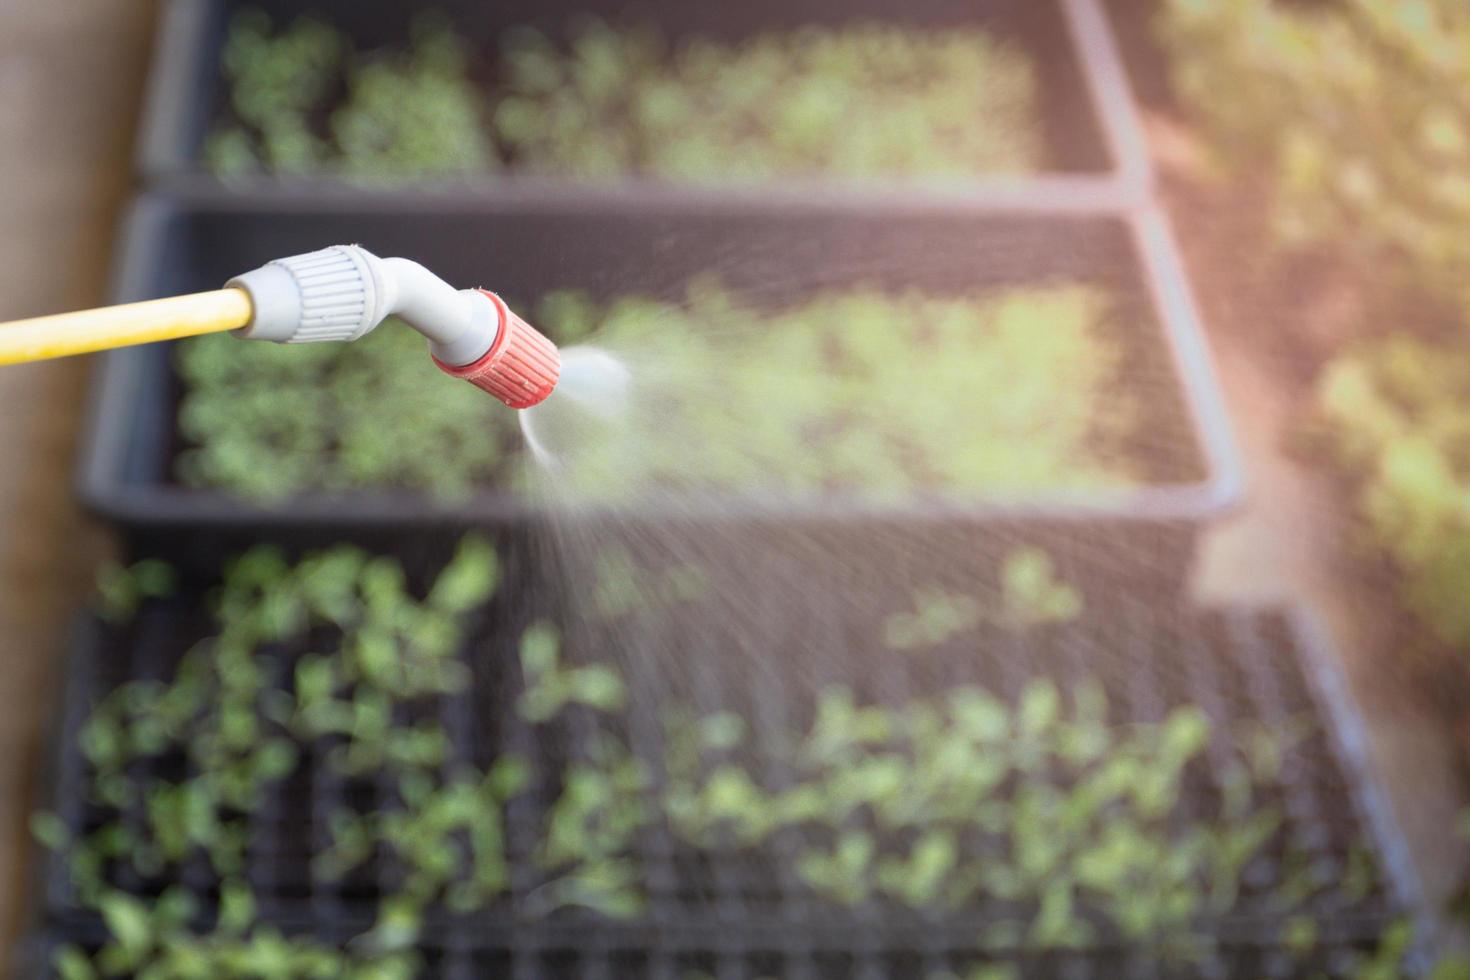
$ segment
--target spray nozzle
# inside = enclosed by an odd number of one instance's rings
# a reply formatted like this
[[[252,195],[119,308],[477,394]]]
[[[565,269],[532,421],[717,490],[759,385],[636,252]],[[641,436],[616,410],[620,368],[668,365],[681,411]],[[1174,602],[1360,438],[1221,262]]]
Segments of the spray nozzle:
[[[554,343],[511,311],[497,295],[480,289],[456,289],[416,262],[399,258],[382,259],[357,246],[337,246],[312,253],[276,260],[227,284],[249,293],[254,311],[250,323],[236,332],[240,337],[286,343],[350,341],[363,337],[390,316],[396,316],[428,338],[432,357],[441,369],[484,390],[512,408],[525,409],[543,402],[556,387],[562,366]]]

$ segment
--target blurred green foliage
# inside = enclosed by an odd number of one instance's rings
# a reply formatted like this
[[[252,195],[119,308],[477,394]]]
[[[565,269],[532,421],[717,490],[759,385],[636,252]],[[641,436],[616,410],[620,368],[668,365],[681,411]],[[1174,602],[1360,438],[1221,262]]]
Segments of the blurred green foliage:
[[[465,46],[449,26],[433,18],[419,18],[406,49],[357,53],[343,34],[318,20],[304,19],[278,31],[262,11],[246,10],[231,24],[221,67],[230,95],[230,118],[217,125],[205,144],[205,164],[219,175],[326,173],[366,179],[397,179],[490,171],[505,163],[524,172],[597,178],[644,174],[679,180],[753,179],[796,175],[963,177],[979,173],[1033,171],[1043,164],[1034,67],[1024,52],[979,30],[919,31],[869,24],[758,36],[737,44],[695,38],[673,47],[650,28],[619,29],[585,17],[564,43],[525,27],[503,34],[499,86],[493,98],[479,90]]]
[[[1076,588],[1058,578],[1053,560],[1045,550],[1027,546],[1009,554],[1002,568],[1002,589],[1003,621],[1014,627],[1023,628],[1072,621],[1083,612],[1083,598]]]
[[[1470,647],[1470,387],[1470,88],[1470,6],[1458,0],[1347,0],[1289,3],[1278,0],[1167,0],[1159,27],[1172,55],[1176,90],[1209,130],[1223,162],[1241,176],[1267,175],[1273,225],[1281,247],[1322,246],[1379,293],[1379,307],[1360,332],[1372,337],[1334,355],[1317,378],[1311,440],[1348,477],[1360,546],[1385,560],[1394,573],[1399,600],[1424,628],[1418,651],[1437,687],[1464,696],[1440,663],[1460,668]],[[1357,975],[1396,980],[1407,933],[1387,940],[1384,954]],[[1455,957],[1437,964],[1434,977],[1470,977],[1470,963]]]
[[[1326,243],[1340,253],[1359,255],[1379,282],[1389,273],[1470,310],[1470,240],[1463,232],[1470,220],[1470,18],[1470,7],[1459,0],[1352,0],[1288,3],[1277,0],[1167,0],[1161,24],[1179,94],[1209,129],[1222,156],[1242,174],[1271,176],[1274,183],[1273,219],[1283,243]]]
[[[1089,286],[1070,284],[1003,290],[971,298],[857,289],[815,295],[788,309],[758,310],[711,281],[695,281],[682,306],[632,297],[618,300],[596,314],[595,342],[611,350],[629,350],[642,394],[629,421],[567,462],[557,478],[581,497],[636,496],[661,488],[811,495],[835,492],[880,501],[1018,493],[1045,489],[1129,485],[1136,477],[1125,441],[1138,417],[1136,395],[1120,383],[1123,357],[1107,297]]]
[[[479,123],[479,96],[468,76],[469,59],[464,46],[448,26],[421,17],[415,24],[413,42],[406,56],[377,55],[359,58],[347,76],[347,100],[330,116],[330,126],[344,172],[355,177],[393,179],[404,175],[465,174],[494,169],[494,150]]]
[[[1073,621],[1082,613],[1085,603],[1079,590],[1057,577],[1052,557],[1039,547],[1023,547],[1008,553],[1001,567],[1001,584],[998,599],[985,604],[969,595],[955,594],[932,586],[917,588],[914,593],[915,610],[890,614],[884,621],[884,642],[889,648],[897,650],[928,649],[940,646],[956,636],[974,631],[985,623],[995,623],[1008,628],[1024,630],[1043,625]]]
[[[435,725],[403,724],[395,712],[464,690],[468,671],[459,658],[465,614],[483,605],[499,583],[495,551],[476,539],[466,539],[422,601],[411,596],[398,563],[342,546],[292,565],[273,547],[256,548],[233,562],[214,601],[216,628],[187,654],[169,680],[134,680],[119,686],[96,707],[77,736],[90,770],[88,803],[115,817],[78,836],[56,816],[38,816],[34,827],[43,842],[65,854],[78,903],[99,912],[111,936],[94,959],[68,948],[58,955],[58,968],[65,978],[126,975],[187,978],[212,976],[406,978],[416,975],[415,941],[423,909],[441,901],[461,908],[484,904],[508,885],[500,805],[525,781],[512,757],[479,774],[449,765],[447,739]],[[337,880],[385,848],[403,869],[399,889],[383,898],[376,928],[350,950],[282,934],[256,921],[251,842],[255,816],[310,752],[339,780],[371,776],[394,788],[406,806],[358,811],[345,805],[330,816],[331,845],[316,856],[312,873],[320,880]],[[209,931],[198,928],[212,898],[183,870],[202,860],[218,883],[219,915]],[[160,898],[147,901],[116,884],[128,877],[164,884]],[[288,663],[285,651],[311,649]]]
[[[1284,3],[1277,0],[1169,0],[1161,23],[1179,92],[1211,132],[1223,157],[1242,174],[1269,174],[1274,187],[1273,216],[1283,245],[1327,245],[1334,255],[1357,260],[1361,281],[1390,287],[1388,326],[1401,330],[1386,337],[1381,312],[1364,332],[1381,336],[1340,353],[1323,371],[1317,386],[1316,424],[1319,441],[1351,480],[1365,545],[1387,557],[1399,575],[1401,598],[1439,644],[1470,651],[1470,399],[1470,156],[1470,7],[1459,0],[1344,0],[1332,3]],[[1443,308],[1461,325],[1449,333],[1409,326],[1434,321]]]
[[[243,497],[269,502],[305,490],[344,491],[367,487],[429,488],[442,497],[455,498],[502,475],[516,432],[516,418],[476,388],[446,377],[431,361],[424,338],[402,324],[390,321],[353,344],[292,345],[244,344],[225,336],[202,337],[178,344],[176,366],[186,389],[176,418],[186,445],[176,463],[176,476],[189,485],[227,488]]]
[[[1422,620],[1439,643],[1470,651],[1470,460],[1470,349],[1399,336],[1364,344],[1329,364],[1318,386],[1321,437],[1336,460],[1355,481],[1356,507],[1371,545],[1388,556],[1401,577],[1400,592],[1405,605]]]
[[[1026,54],[978,29],[926,32],[871,24],[837,28],[808,27],[785,34],[759,35],[736,44],[697,38],[672,47],[652,29],[620,30],[595,20],[583,24],[565,45],[528,28],[504,36],[504,87],[494,113],[495,131],[514,166],[530,172],[598,178],[643,173],[679,181],[742,180],[804,175],[962,177],[985,172],[1026,172],[1038,169],[1043,159],[1034,69]]]
[[[599,664],[568,668],[561,663],[560,640],[557,630],[548,623],[538,623],[529,628],[522,637],[520,655],[525,687],[517,703],[517,710],[522,719],[532,723],[541,723],[556,717],[568,704],[580,704],[603,712],[615,713],[625,708],[626,694],[621,677],[610,667]]]
[[[1087,948],[1109,934],[1187,959],[1208,953],[1207,920],[1237,907],[1247,866],[1276,838],[1282,817],[1256,789],[1280,775],[1243,750],[1251,733],[1217,733],[1200,710],[1180,707],[1156,723],[1112,723],[1101,686],[1085,683],[1067,695],[1047,679],[1030,682],[1013,704],[969,685],[899,706],[863,704],[845,687],[825,689],[809,727],[795,738],[752,728],[736,715],[669,714],[665,808],[678,835],[705,848],[745,853],[780,834],[802,842],[793,862],[796,875],[812,892],[837,905],[893,904],[927,910],[972,908],[1000,901],[1014,917],[985,922],[977,941],[986,952]],[[1211,761],[1223,793],[1217,810],[1185,803],[1184,773],[1214,739],[1220,751]],[[1335,879],[1316,866],[1317,883],[1282,906],[1302,909]],[[777,784],[762,775],[771,771],[787,773]]]
[[[630,296],[601,306],[574,292],[548,295],[537,319],[557,341],[593,335],[598,345],[631,352],[641,409],[570,459],[557,478],[569,492],[592,500],[635,496],[661,489],[816,493],[838,491],[891,500],[929,494],[971,495],[1069,487],[1126,485],[1134,479],[1124,444],[1137,418],[1136,395],[1121,384],[1122,359],[1107,298],[1091,287],[1065,284],[961,298],[856,290],[819,294],[785,310],[765,311],[744,303],[712,281],[696,282],[681,305]],[[391,323],[355,344],[281,347],[210,336],[181,343],[176,364],[186,386],[178,421],[187,445],[177,462],[177,477],[191,485],[220,487],[266,502],[304,491],[406,486],[452,497],[489,484],[515,485],[516,418],[476,389],[440,375],[415,332]]]
[[[484,172],[495,167],[495,155],[481,120],[481,97],[468,75],[468,53],[448,26],[432,18],[418,18],[408,48],[390,53],[356,54],[336,28],[306,18],[277,33],[263,11],[247,10],[235,15],[225,44],[221,68],[228,88],[232,122],[215,126],[204,148],[206,166],[224,178],[259,173],[295,174],[334,173],[367,180]]]
[[[221,70],[230,86],[230,106],[240,125],[214,133],[204,149],[209,166],[223,175],[237,175],[263,166],[285,173],[309,171],[319,166],[329,150],[314,130],[312,116],[321,103],[333,96],[346,54],[344,41],[335,30],[320,22],[304,20],[279,36],[273,36],[268,16],[258,10],[240,13],[232,25],[222,56]]]
[[[105,564],[99,571],[96,584],[98,613],[107,621],[118,622],[131,619],[141,604],[147,599],[165,597],[172,594],[176,586],[174,571],[169,564],[148,558],[125,568],[116,564]]]
[[[35,817],[35,836],[67,857],[78,900],[99,914],[111,936],[95,957],[68,947],[56,959],[61,976],[410,978],[424,917],[441,908],[465,914],[505,899],[528,917],[582,905],[609,919],[636,919],[648,905],[640,840],[672,832],[676,848],[716,861],[750,859],[777,836],[800,841],[790,868],[814,897],[840,906],[882,902],[936,913],[999,900],[1013,915],[976,933],[975,949],[993,955],[1089,946],[1113,933],[1187,959],[1210,954],[1205,922],[1236,907],[1251,863],[1282,845],[1282,816],[1260,788],[1278,782],[1298,740],[1320,737],[1311,726],[1237,723],[1217,729],[1197,707],[1181,706],[1155,721],[1120,720],[1095,682],[1064,689],[1035,678],[1010,702],[972,685],[895,704],[866,703],[845,686],[821,688],[810,720],[789,730],[757,729],[730,710],[696,713],[677,697],[659,702],[666,713],[661,757],[636,756],[618,730],[633,707],[625,680],[609,663],[574,659],[551,623],[535,623],[521,635],[518,712],[538,737],[565,748],[542,755],[546,772],[513,752],[476,765],[458,755],[435,707],[470,692],[467,623],[482,619],[501,578],[495,550],[471,537],[425,589],[413,591],[397,562],[341,546],[292,563],[272,547],[256,548],[232,563],[212,603],[217,624],[168,678],[125,683],[99,703],[78,737],[89,766],[90,804],[112,818],[77,828],[54,814]],[[253,828],[275,794],[289,793],[306,760],[343,784],[384,786],[364,802],[345,792],[310,866],[319,887],[390,856],[401,872],[381,895],[376,925],[344,949],[283,933],[260,918],[251,867]],[[1348,871],[1287,847],[1272,901],[1296,956],[1314,955],[1313,905],[1326,888],[1353,904],[1373,894],[1378,870],[1370,854],[1357,851]],[[507,806],[530,794],[543,814],[532,840],[509,846]],[[1021,552],[1016,576],[1062,588],[1031,552]],[[1218,793],[1199,797],[1187,788],[1186,771],[1208,765]],[[203,861],[218,888],[183,873]],[[158,897],[119,884],[130,874]],[[529,885],[509,896],[512,874]]]

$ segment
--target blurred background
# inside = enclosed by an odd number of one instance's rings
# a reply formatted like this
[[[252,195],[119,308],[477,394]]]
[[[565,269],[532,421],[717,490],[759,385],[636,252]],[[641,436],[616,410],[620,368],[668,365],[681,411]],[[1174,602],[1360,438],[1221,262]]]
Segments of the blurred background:
[[[115,220],[132,185],[130,154],[151,42],[154,12],[149,4],[120,1],[56,6],[8,3],[2,13],[4,166],[7,176],[4,198],[4,317],[8,320],[103,302]],[[30,838],[25,824],[35,800],[42,738],[54,709],[68,616],[90,587],[92,572],[104,546],[82,521],[69,488],[89,366],[73,360],[7,369],[4,374],[4,499],[3,562],[5,582],[0,662],[4,665],[6,759],[0,800],[4,809],[3,926],[7,951],[27,924],[32,908]]]
[[[420,260],[457,286],[493,288],[558,343],[614,358],[634,390],[614,411],[565,398],[524,419],[432,369],[415,334],[395,323],[354,344],[282,348],[214,336],[0,370],[0,973],[43,976],[961,977],[1465,977],[1470,735],[1470,360],[1461,226],[1470,213],[1470,17],[1459,0],[958,0],[679,4],[282,0],[11,0],[0,22],[0,320],[210,289],[268,260],[345,242]]]

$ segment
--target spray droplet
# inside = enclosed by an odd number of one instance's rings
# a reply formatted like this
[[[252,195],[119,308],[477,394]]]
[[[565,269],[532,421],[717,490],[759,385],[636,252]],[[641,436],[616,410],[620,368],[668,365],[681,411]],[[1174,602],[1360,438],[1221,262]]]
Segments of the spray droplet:
[[[582,346],[561,350],[562,366],[560,379],[553,394],[543,403],[520,413],[522,431],[536,459],[544,466],[555,469],[593,440],[607,436],[609,429],[623,419],[628,409],[632,383],[631,372],[618,358],[598,348]]]

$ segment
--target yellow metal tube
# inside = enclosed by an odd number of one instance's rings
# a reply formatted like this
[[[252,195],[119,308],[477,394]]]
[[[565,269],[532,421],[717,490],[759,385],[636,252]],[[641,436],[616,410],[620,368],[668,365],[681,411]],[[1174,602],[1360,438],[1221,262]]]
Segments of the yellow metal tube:
[[[249,295],[241,289],[228,289],[0,324],[0,366],[237,329],[249,325],[254,313]]]

